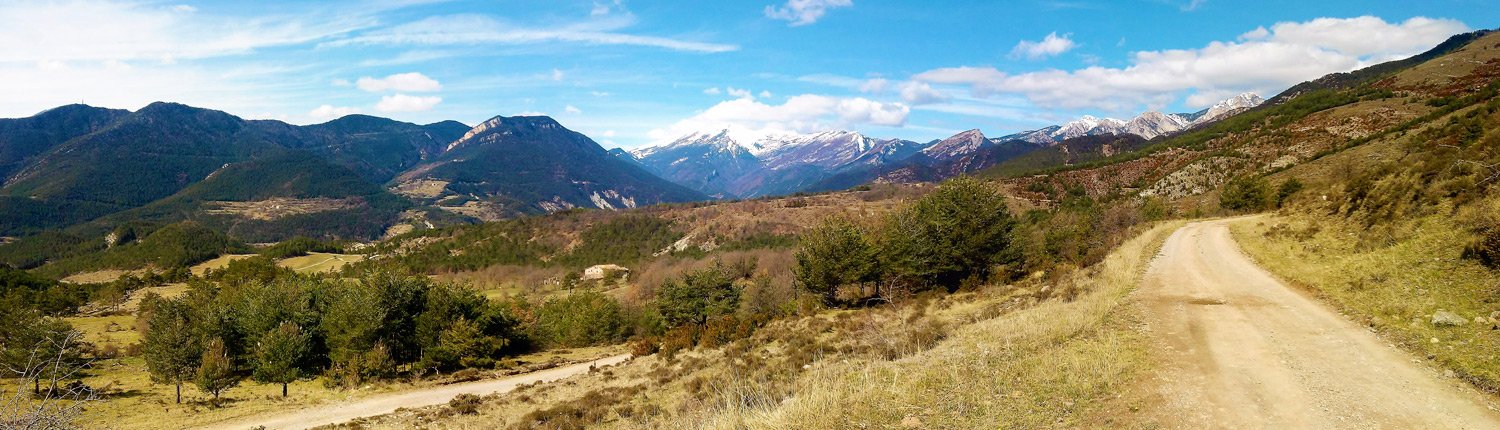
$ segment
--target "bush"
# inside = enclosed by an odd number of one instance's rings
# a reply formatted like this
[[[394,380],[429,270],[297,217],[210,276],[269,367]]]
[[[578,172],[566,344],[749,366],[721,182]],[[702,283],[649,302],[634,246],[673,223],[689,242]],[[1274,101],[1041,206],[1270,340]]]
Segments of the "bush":
[[[657,353],[661,350],[661,346],[660,339],[655,336],[644,336],[635,338],[629,342],[630,351],[633,356],[640,357],[646,356]]]
[[[1474,260],[1491,269],[1500,270],[1500,228],[1490,228],[1476,241],[1467,247],[1462,254],[1464,258]]]
[[[1290,197],[1300,191],[1304,188],[1304,184],[1294,177],[1282,183],[1278,190],[1276,198],[1276,205],[1278,208],[1283,206]]]
[[[478,407],[482,404],[482,400],[479,396],[474,394],[465,393],[455,396],[449,403],[449,407],[455,412],[459,414],[466,415],[476,414],[478,411]]]
[[[877,278],[875,248],[860,228],[848,220],[836,218],[827,220],[803,235],[800,247],[795,255],[797,263],[794,269],[795,281],[799,287],[822,298],[825,305],[836,305],[838,288],[847,284],[870,282]]]
[[[954,289],[968,277],[986,281],[993,266],[1008,260],[1011,230],[1015,223],[1009,212],[1005,195],[981,181],[970,177],[961,177],[945,183],[910,206],[896,212],[888,219],[880,241],[881,257],[888,278],[902,284],[918,287],[933,285]]]
[[[1234,179],[1224,185],[1220,198],[1220,205],[1225,209],[1237,211],[1253,212],[1267,209],[1276,203],[1276,197],[1272,193],[1269,185],[1264,178],[1258,177],[1242,177]]]
[[[669,326],[688,324],[705,324],[712,318],[734,312],[738,306],[741,293],[740,288],[734,285],[735,277],[724,266],[717,264],[707,269],[686,273],[681,280],[669,280],[658,290],[657,305],[662,316]]]
[[[598,292],[586,291],[562,297],[549,299],[541,305],[537,312],[535,329],[537,338],[549,345],[565,347],[584,347],[616,342],[623,338],[626,326],[620,304],[614,298]]]

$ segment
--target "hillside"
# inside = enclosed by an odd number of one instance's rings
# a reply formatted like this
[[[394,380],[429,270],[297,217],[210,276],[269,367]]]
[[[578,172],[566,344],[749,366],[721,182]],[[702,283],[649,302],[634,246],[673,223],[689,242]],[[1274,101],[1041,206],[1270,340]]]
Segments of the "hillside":
[[[430,202],[445,210],[485,220],[493,220],[524,214],[548,213],[577,208],[621,209],[662,203],[704,200],[706,196],[655,176],[636,165],[616,158],[586,136],[567,129],[549,117],[496,117],[478,125],[450,144],[442,155],[409,170],[394,180],[392,189],[407,196]]]

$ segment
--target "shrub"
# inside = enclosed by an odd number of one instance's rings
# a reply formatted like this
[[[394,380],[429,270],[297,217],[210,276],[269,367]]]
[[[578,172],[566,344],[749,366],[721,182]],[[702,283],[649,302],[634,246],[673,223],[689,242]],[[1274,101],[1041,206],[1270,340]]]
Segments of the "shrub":
[[[479,396],[474,394],[465,393],[458,395],[451,399],[448,405],[456,413],[464,415],[476,414],[478,411],[478,407],[482,404],[482,400]]]
[[[734,285],[734,278],[725,267],[717,263],[712,268],[686,273],[681,280],[669,280],[658,290],[657,305],[662,316],[670,327],[685,324],[705,324],[712,318],[734,312],[738,306],[741,293],[740,288]]]
[[[630,353],[634,356],[639,357],[646,356],[657,353],[661,350],[661,346],[660,339],[655,336],[644,336],[635,338],[629,342]]]
[[[900,283],[917,286],[934,285],[952,289],[968,278],[987,279],[992,267],[1007,260],[1011,230],[1015,223],[1009,212],[1005,195],[981,181],[970,177],[961,177],[945,183],[910,206],[896,212],[888,219],[880,241],[882,262],[888,277]]]
[[[838,288],[848,284],[869,282],[876,279],[876,256],[874,247],[860,228],[848,220],[836,218],[827,220],[803,235],[800,248],[795,255],[797,263],[794,269],[795,281],[799,287],[822,298],[826,305],[836,305]]]
[[[1300,191],[1304,188],[1304,184],[1294,177],[1282,183],[1282,184],[1278,189],[1276,200],[1276,207],[1282,207],[1290,197]]]
[[[1481,237],[1466,248],[1463,253],[1464,258],[1475,260],[1486,267],[1493,269],[1500,270],[1500,228],[1491,228],[1479,236]]]
[[[1266,180],[1262,177],[1242,177],[1234,179],[1225,184],[1221,193],[1220,200],[1221,207],[1228,210],[1252,212],[1267,209],[1275,203],[1275,199]]]
[[[615,342],[621,339],[625,333],[625,322],[620,304],[614,298],[598,292],[587,291],[547,300],[538,310],[535,330],[538,338],[549,345],[567,347],[583,347]]]

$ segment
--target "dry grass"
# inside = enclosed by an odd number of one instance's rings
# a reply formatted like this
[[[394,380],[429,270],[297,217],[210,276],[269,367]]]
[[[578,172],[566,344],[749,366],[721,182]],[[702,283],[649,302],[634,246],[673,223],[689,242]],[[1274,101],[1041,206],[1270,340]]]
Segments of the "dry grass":
[[[1128,242],[1097,267],[1074,275],[1075,286],[1089,291],[1072,302],[1055,300],[964,326],[933,349],[898,360],[837,363],[815,370],[801,379],[795,396],[776,402],[740,402],[741,406],[714,410],[681,427],[740,428],[823,428],[915,426],[931,428],[975,428],[999,425],[1008,428],[1073,427],[1117,388],[1131,381],[1143,364],[1146,353],[1142,336],[1131,327],[1133,309],[1121,306],[1160,243],[1178,224],[1159,226]],[[719,395],[744,396],[727,389]]]
[[[320,253],[314,252],[304,256],[294,257],[281,260],[277,263],[279,266],[288,268],[299,273],[324,273],[337,272],[345,265],[363,260],[366,256],[359,254],[342,254]]]
[[[189,383],[183,388],[184,404],[174,404],[174,386],[151,383],[143,361],[139,356],[97,361],[83,382],[101,392],[102,401],[88,408],[79,424],[83,428],[141,429],[178,428],[206,425],[231,419],[356,399],[370,395],[424,388],[447,382],[450,378],[439,378],[413,382],[395,381],[348,390],[326,388],[321,378],[294,382],[289,388],[290,396],[282,399],[280,384],[258,384],[248,380],[227,391],[216,407],[208,402],[209,396],[200,392]],[[515,358],[518,368],[545,367],[594,359],[621,353],[617,346],[550,351]],[[476,373],[475,379],[508,374],[505,370]],[[89,324],[105,323],[103,318]]]
[[[1122,305],[1155,249],[1179,224],[1158,226],[1125,244],[1103,263],[1053,286],[1031,281],[1020,286],[997,286],[949,295],[932,293],[915,296],[891,305],[865,309],[825,311],[772,322],[747,338],[716,347],[641,357],[617,367],[555,383],[524,388],[508,394],[487,397],[470,415],[439,407],[404,412],[359,423],[364,428],[784,428],[941,428],[1110,426],[1110,420],[1095,415],[1121,386],[1133,383],[1145,365],[1146,343],[1136,328],[1136,308]],[[1067,291],[1081,292],[1073,301],[1066,300]]]
[[[195,276],[203,276],[209,270],[216,270],[224,268],[231,262],[237,260],[253,257],[257,254],[227,254],[201,263],[190,268],[190,272]]]
[[[1339,218],[1304,215],[1282,215],[1234,223],[1230,228],[1244,250],[1260,264],[1299,287],[1318,295],[1358,322],[1367,325],[1396,344],[1451,371],[1488,392],[1500,392],[1500,362],[1494,359],[1500,347],[1500,322],[1489,317],[1500,308],[1500,274],[1460,257],[1463,248],[1474,237],[1467,227],[1473,219],[1500,213],[1500,200],[1492,200],[1466,208],[1456,216],[1446,214],[1420,218],[1367,230]],[[1448,327],[1432,324],[1432,315],[1440,310],[1456,313],[1468,322],[1460,326]]]

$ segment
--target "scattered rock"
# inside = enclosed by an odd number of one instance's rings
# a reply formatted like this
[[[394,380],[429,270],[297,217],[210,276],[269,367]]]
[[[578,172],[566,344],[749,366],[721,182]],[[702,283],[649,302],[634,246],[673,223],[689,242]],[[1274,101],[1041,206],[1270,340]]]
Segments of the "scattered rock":
[[[1450,369],[1445,369],[1443,372],[1443,376],[1446,378],[1452,378],[1456,377],[1456,375],[1454,371]]]
[[[1465,323],[1465,319],[1455,313],[1443,310],[1439,310],[1432,315],[1431,323],[1436,326],[1460,326]]]
[[[917,417],[913,415],[906,415],[901,422],[901,427],[913,429],[921,428],[923,424],[921,420]]]
[[[1474,319],[1474,323],[1482,325],[1487,323],[1488,321],[1485,317],[1477,316]]]

